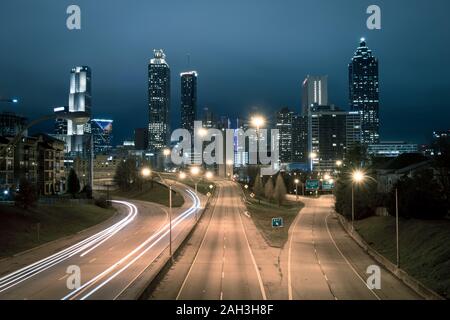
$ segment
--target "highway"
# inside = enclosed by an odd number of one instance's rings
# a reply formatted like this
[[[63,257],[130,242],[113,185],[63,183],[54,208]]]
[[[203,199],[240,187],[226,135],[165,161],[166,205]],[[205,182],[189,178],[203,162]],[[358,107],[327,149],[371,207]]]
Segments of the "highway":
[[[122,215],[120,220],[107,228],[84,239],[58,252],[6,275],[0,276],[0,299],[28,299],[32,300],[49,299],[60,299],[67,300],[82,299],[117,299],[150,264],[167,248],[169,241],[168,209],[162,206],[142,201],[114,201],[114,206],[118,208]],[[195,213],[201,207],[200,200],[191,189],[177,189],[185,196],[185,205],[181,208],[173,208],[173,239],[193,226],[195,222]],[[68,289],[67,284],[70,275],[67,271],[69,266],[76,266],[80,268],[81,274],[81,287],[74,289]]]
[[[421,299],[417,294],[386,270],[381,267],[381,290],[370,290],[366,284],[366,279],[370,276],[366,272],[368,266],[378,264],[367,254],[349,237],[333,214],[334,200],[333,196],[323,196],[319,198],[300,198],[305,205],[291,227],[289,239],[286,247],[288,278],[288,299],[293,300],[394,300]]]
[[[177,295],[177,299],[183,300],[187,299],[202,300],[243,300],[266,299],[266,295],[262,280],[245,232],[241,217],[244,207],[238,185],[228,181],[217,182],[218,188],[218,198],[212,213],[211,219],[200,245],[199,249]]]

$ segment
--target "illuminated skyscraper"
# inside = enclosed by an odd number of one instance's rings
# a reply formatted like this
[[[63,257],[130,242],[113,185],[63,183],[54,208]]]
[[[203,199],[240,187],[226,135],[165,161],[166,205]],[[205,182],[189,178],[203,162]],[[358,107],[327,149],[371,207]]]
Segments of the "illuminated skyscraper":
[[[105,119],[91,119],[91,133],[93,136],[94,150],[94,154],[107,154],[112,148],[113,120]]]
[[[181,127],[188,130],[192,133],[194,128],[194,121],[196,120],[197,110],[197,79],[198,75],[196,71],[192,71],[188,72],[180,73],[181,79]]]
[[[375,144],[379,142],[379,84],[378,61],[373,55],[371,50],[367,47],[365,39],[362,37],[360,44],[355,53],[349,66],[349,100],[352,111],[360,111],[362,116],[362,143],[369,144]]]
[[[312,76],[308,75],[304,81],[302,85],[302,115],[307,116],[309,111],[312,106],[317,105],[319,106],[328,105],[328,76]]]
[[[163,50],[154,50],[154,58],[150,60],[148,68],[149,79],[148,80],[149,112],[149,150],[152,152],[157,152],[166,147],[169,141],[169,123],[170,101],[170,68],[165,59],[165,55]]]

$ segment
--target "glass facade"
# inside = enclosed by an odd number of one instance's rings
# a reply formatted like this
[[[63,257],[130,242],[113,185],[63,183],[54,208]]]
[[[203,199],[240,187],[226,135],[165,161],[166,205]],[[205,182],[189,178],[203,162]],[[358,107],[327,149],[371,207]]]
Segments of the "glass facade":
[[[154,50],[154,57],[150,62],[148,68],[149,79],[148,77],[149,115],[149,150],[152,152],[158,152],[167,146],[169,141],[169,128],[170,96],[170,68],[165,59],[165,55],[163,50]]]
[[[362,122],[361,135],[362,143],[369,144],[374,144],[379,142],[379,84],[378,61],[373,55],[371,50],[367,47],[365,39],[361,39],[360,45],[356,51],[349,66],[349,100],[352,111],[361,111]]]

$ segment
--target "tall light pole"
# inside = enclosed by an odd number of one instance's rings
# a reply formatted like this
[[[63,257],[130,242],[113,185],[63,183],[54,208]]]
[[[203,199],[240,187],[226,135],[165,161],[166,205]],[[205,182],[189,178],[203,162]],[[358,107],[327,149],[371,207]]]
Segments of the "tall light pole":
[[[355,218],[354,205],[354,185],[357,184],[362,183],[366,177],[363,171],[359,170],[355,170],[352,174],[352,192],[351,190],[352,198],[352,222],[351,224],[352,228],[352,232],[354,232],[354,222]]]
[[[397,268],[399,268],[400,264],[399,245],[399,218],[398,199],[398,189],[396,186],[395,191],[396,209],[396,252],[397,264]]]
[[[256,146],[257,156],[256,158],[257,162],[258,167],[259,165],[258,157],[259,155],[259,132],[261,127],[265,124],[266,120],[262,116],[256,115],[251,118],[251,123],[256,129]]]
[[[294,181],[296,188],[296,201],[298,201],[298,185],[300,181],[298,180],[300,179],[295,179]]]
[[[201,173],[200,167],[196,166],[192,167],[191,167],[190,171],[190,175],[189,175],[184,172],[180,172],[179,177],[180,180],[185,180],[188,176],[194,183],[195,189],[195,193],[197,196],[198,192],[198,183],[204,179],[204,178],[211,179],[213,178],[213,174],[211,171],[207,171],[204,176],[199,174]],[[198,221],[198,217],[196,209],[195,214],[196,221]],[[193,178],[198,177],[200,178],[195,179]]]
[[[169,253],[172,264],[173,262],[172,241],[172,183],[168,183],[161,175],[160,173],[155,171],[155,172],[160,179],[163,184],[164,185],[168,188],[169,192]],[[147,177],[151,176],[152,172],[149,168],[142,168],[141,173],[142,177]]]

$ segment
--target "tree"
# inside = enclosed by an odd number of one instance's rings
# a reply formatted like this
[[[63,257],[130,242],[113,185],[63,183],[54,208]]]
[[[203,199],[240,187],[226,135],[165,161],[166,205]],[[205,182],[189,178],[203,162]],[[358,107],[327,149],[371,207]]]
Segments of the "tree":
[[[443,195],[443,191],[442,187],[434,177],[434,173],[432,169],[426,169],[414,173],[412,176],[404,176],[396,183],[390,194],[388,206],[389,212],[392,216],[396,214],[395,205],[395,189],[398,189],[399,211],[399,215],[407,218],[430,219],[439,219],[445,217],[447,213],[446,200]]]
[[[264,192],[263,183],[260,175],[258,171],[255,177],[255,182],[253,187],[253,191],[258,200],[259,204],[261,200],[261,199],[264,195]]]
[[[286,192],[287,194],[286,186],[283,177],[280,172],[277,177],[274,193],[274,197],[280,207],[282,205],[286,197]]]
[[[80,183],[77,175],[74,169],[71,169],[68,176],[67,181],[67,193],[71,194],[74,199],[75,197],[75,196],[80,190]]]
[[[16,206],[23,207],[21,208],[27,209],[32,206],[36,203],[38,199],[36,190],[35,186],[30,183],[27,179],[23,178],[20,181],[20,183],[19,190],[15,197],[15,202]]]
[[[264,191],[266,199],[270,201],[273,198],[274,194],[274,189],[273,180],[271,176],[267,181],[265,185]]]
[[[136,184],[141,186],[142,179],[140,173],[137,169],[135,159],[129,157],[128,159],[121,161],[117,167],[116,172],[114,178],[115,183],[119,186],[119,188],[123,191],[129,190],[131,188]]]

